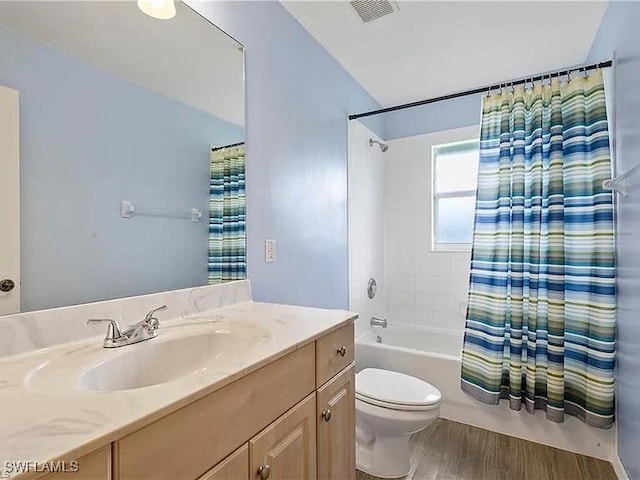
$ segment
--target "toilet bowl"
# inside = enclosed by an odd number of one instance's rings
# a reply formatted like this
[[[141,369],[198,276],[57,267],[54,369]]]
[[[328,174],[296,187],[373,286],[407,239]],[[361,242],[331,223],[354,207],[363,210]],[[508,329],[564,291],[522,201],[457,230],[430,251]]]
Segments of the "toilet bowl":
[[[367,368],[356,374],[356,465],[358,469],[368,474],[384,478],[398,478],[407,475],[410,469],[409,435],[424,429],[438,418],[441,401],[441,393],[437,388],[419,379],[397,372],[373,368]]]

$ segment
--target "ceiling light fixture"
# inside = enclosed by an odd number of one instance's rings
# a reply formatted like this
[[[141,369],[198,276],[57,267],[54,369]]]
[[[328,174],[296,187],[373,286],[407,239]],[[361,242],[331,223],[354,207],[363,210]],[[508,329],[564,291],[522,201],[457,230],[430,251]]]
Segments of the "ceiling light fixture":
[[[138,0],[137,4],[141,11],[154,18],[165,20],[173,18],[176,14],[176,9],[174,0]]]

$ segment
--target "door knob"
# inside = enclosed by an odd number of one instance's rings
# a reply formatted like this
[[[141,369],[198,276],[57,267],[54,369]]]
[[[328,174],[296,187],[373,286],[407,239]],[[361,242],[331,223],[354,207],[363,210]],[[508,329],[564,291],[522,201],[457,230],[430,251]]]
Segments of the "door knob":
[[[331,418],[331,410],[329,409],[327,409],[322,412],[321,417],[327,422],[329,422]]]
[[[0,281],[0,291],[5,292],[9,292],[13,290],[15,286],[15,282],[13,280],[9,279],[4,279]]]
[[[270,474],[270,469],[271,469],[270,465],[266,464],[267,465],[260,466],[257,471],[258,477],[262,480],[266,480],[269,478]]]
[[[341,346],[337,349],[337,353],[342,357],[344,357],[346,353],[346,348],[345,346]]]

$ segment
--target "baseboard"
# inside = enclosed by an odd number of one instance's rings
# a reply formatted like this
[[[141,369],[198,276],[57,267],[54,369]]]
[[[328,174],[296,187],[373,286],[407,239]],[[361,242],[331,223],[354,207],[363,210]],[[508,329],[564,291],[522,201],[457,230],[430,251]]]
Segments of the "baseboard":
[[[618,452],[613,452],[611,460],[611,463],[618,480],[630,480],[630,478],[626,471],[620,458],[617,453]]]

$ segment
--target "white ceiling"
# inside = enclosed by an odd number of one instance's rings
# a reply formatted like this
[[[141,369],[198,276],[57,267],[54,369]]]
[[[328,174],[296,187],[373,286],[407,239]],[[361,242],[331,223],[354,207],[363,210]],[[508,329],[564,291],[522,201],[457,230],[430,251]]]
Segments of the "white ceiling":
[[[156,20],[142,13],[133,1],[0,1],[0,23],[37,39],[166,96],[213,114],[237,125],[244,125],[243,55],[239,44],[183,4],[177,1],[177,16],[170,20]]]
[[[289,11],[346,69],[381,105],[388,106],[442,95],[584,63],[606,8],[606,2],[571,1],[567,2],[543,2],[534,0],[526,2],[427,2],[398,1],[400,11],[364,24],[346,0],[325,2],[309,1],[290,1],[282,2]]]

